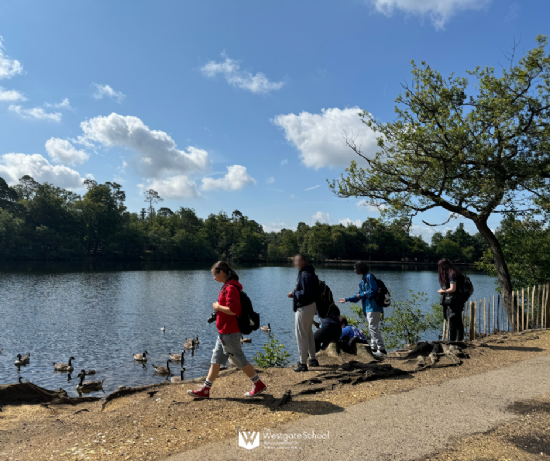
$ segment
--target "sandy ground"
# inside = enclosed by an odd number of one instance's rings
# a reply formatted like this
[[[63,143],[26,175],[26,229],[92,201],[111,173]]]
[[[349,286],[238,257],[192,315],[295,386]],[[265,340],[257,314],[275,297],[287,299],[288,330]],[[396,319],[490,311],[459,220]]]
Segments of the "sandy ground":
[[[75,405],[39,405],[5,406],[0,413],[0,459],[13,460],[61,460],[102,459],[157,460],[220,440],[234,438],[236,427],[272,428],[312,415],[324,415],[341,412],[349,406],[428,385],[438,384],[452,379],[472,376],[545,354],[550,350],[550,332],[538,332],[534,334],[486,338],[489,347],[468,348],[469,357],[460,367],[440,368],[429,368],[417,373],[355,385],[335,383],[330,389],[317,393],[294,396],[291,402],[279,407],[277,403],[287,389],[298,390],[316,386],[298,383],[324,372],[336,369],[340,364],[358,358],[344,355],[338,358],[320,357],[322,367],[313,372],[297,374],[289,369],[268,369],[261,375],[269,387],[268,392],[257,398],[245,399],[242,394],[249,389],[250,383],[242,373],[232,373],[222,377],[216,383],[209,401],[196,401],[187,396],[186,389],[196,387],[197,383],[173,384],[155,387],[152,394],[145,392],[120,398],[110,402],[103,408],[102,402],[86,403]],[[415,364],[388,358],[393,367],[408,371],[414,370]]]

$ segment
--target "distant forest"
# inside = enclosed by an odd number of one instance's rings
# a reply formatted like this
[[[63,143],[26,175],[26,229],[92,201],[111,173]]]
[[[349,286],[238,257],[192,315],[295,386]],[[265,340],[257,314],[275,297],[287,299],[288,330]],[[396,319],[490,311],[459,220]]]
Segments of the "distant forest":
[[[315,260],[336,259],[359,259],[383,261],[433,261],[442,256],[457,262],[477,262],[486,250],[486,244],[479,234],[469,235],[461,223],[455,230],[433,235],[431,244],[426,243],[421,237],[410,235],[408,219],[390,222],[369,218],[359,226],[330,225],[318,223],[312,226],[300,222],[296,230],[284,229],[278,232],[265,232],[261,225],[236,210],[229,215],[224,212],[209,215],[206,219],[198,217],[193,209],[184,207],[174,210],[159,206],[163,199],[153,190],[146,191],[143,196],[147,206],[137,213],[127,211],[125,204],[126,195],[119,184],[112,182],[100,184],[92,180],[85,180],[87,192],[82,196],[47,183],[40,184],[29,176],[23,176],[16,186],[11,187],[0,177],[0,260],[79,260],[87,256],[109,260],[156,260],[213,261],[221,258],[239,261],[287,261],[289,257],[300,251]]]

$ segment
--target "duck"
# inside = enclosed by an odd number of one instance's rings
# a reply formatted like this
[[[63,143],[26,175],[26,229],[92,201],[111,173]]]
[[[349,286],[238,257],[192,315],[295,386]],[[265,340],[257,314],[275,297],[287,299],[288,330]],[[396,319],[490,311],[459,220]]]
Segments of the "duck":
[[[182,350],[181,354],[172,353],[168,354],[170,355],[170,359],[171,361],[184,362],[184,358],[185,350]]]
[[[71,356],[69,359],[68,363],[61,363],[53,362],[54,368],[55,371],[66,372],[71,372],[75,369],[72,365],[72,360],[75,360],[75,358]]]
[[[164,326],[159,329],[164,332],[165,330],[165,326]]]
[[[25,365],[25,364],[22,360],[22,355],[20,354],[18,354],[16,359],[14,363],[15,366],[19,367]]]
[[[81,370],[81,372],[77,375],[80,379],[79,383],[76,387],[77,392],[81,393],[84,392],[89,392],[101,390],[104,392],[103,388],[103,384],[105,380],[105,378],[101,381],[88,381],[84,382],[85,375],[85,370]]]
[[[145,356],[149,353],[146,351],[144,351],[143,354],[133,354],[133,357],[135,361],[141,362],[145,362],[147,361],[147,357]]]
[[[23,363],[24,364],[29,364],[30,362],[30,353],[28,353],[24,356],[20,357],[20,359]]]
[[[241,338],[240,342],[243,343],[250,343],[252,342],[251,338]]]
[[[171,374],[171,371],[169,367],[170,360],[168,360],[166,366],[166,367],[161,366],[157,365],[152,365],[155,370],[156,374],[163,375],[167,375]]]
[[[192,351],[196,347],[194,343],[189,341],[186,341],[183,346],[186,349],[192,349]]]
[[[96,370],[92,370],[94,369],[90,370],[85,370],[85,371],[83,370],[85,375],[94,375],[96,374]]]
[[[261,326],[261,330],[263,331],[270,332],[271,330],[270,324],[269,322],[267,326]]]
[[[200,344],[199,337],[197,334],[195,338],[186,338],[187,342],[190,342],[196,345]]]
[[[180,376],[172,376],[170,381],[173,383],[178,383],[183,381],[184,380],[183,377],[185,369],[184,367],[181,367],[180,374]]]

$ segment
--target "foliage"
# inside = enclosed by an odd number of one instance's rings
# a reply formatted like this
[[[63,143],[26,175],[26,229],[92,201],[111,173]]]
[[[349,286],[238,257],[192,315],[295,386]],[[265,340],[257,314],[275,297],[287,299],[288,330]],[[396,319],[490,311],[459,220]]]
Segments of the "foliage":
[[[4,251],[0,251],[0,259],[73,260],[88,255],[95,258],[206,261],[225,259],[240,261],[286,261],[298,252],[306,253],[312,260],[337,259],[408,260],[435,261],[446,248],[438,247],[441,234],[435,234],[431,246],[418,236],[410,235],[408,219],[395,219],[390,222],[369,218],[359,226],[330,225],[318,223],[312,226],[300,222],[296,230],[283,229],[279,232],[266,233],[261,225],[236,210],[230,216],[226,213],[211,214],[205,219],[198,217],[193,209],[182,207],[174,211],[166,207],[155,209],[155,205],[163,200],[154,190],[145,191],[149,206],[138,213],[130,213],[125,206],[126,195],[119,184],[112,182],[101,184],[94,180],[85,180],[86,193],[82,196],[47,183],[40,184],[31,177],[26,175],[16,187],[10,187],[0,177],[0,208],[9,214],[2,217],[7,226],[8,220],[14,219],[12,229],[3,233]],[[456,231],[447,232],[445,238],[462,245],[464,241],[474,250],[457,252],[457,260],[474,263],[484,253],[484,241],[479,235],[471,236],[460,227]]]
[[[444,318],[442,308],[438,303],[431,306],[431,310],[425,313],[421,308],[422,304],[428,303],[428,295],[425,293],[415,293],[410,289],[410,298],[403,301],[392,300],[392,306],[385,311],[391,310],[391,315],[388,316],[384,313],[381,319],[381,328],[387,348],[392,349],[398,348],[406,344],[417,342],[422,339],[422,334],[428,332],[432,332],[441,330]],[[363,315],[361,306],[353,305],[350,308],[352,315],[346,316],[349,325],[361,329],[367,338],[369,334],[366,317]]]
[[[261,368],[280,367],[288,366],[290,354],[284,349],[284,345],[278,343],[274,336],[270,336],[270,341],[265,344],[262,348],[265,352],[259,351],[253,358],[257,366]]]
[[[550,229],[542,222],[531,217],[527,217],[523,220],[518,220],[511,215],[502,220],[496,231],[497,236],[502,245],[504,254],[509,268],[514,290],[546,283],[550,280]],[[493,277],[496,277],[496,270],[491,252],[486,252],[477,266]]]
[[[428,297],[426,293],[415,293],[410,289],[410,299],[403,301],[394,301],[393,303],[391,316],[385,318],[381,329],[384,335],[387,347],[392,349],[420,341],[423,334],[428,331],[437,331],[441,329],[443,322],[443,316],[441,306],[437,305],[432,305],[432,311],[427,313],[423,312],[420,306],[428,301]]]
[[[420,68],[412,61],[413,83],[403,85],[404,93],[397,98],[396,121],[385,123],[377,121],[365,110],[361,115],[365,124],[378,134],[378,153],[373,158],[364,154],[351,138],[347,144],[367,163],[363,169],[354,161],[340,180],[332,183],[331,188],[340,197],[366,197],[366,204],[383,207],[384,216],[402,216],[410,219],[419,213],[436,208],[443,208],[452,216],[460,215],[473,221],[491,250],[505,304],[509,312],[513,311],[511,300],[512,285],[501,246],[487,222],[492,213],[519,213],[535,209],[550,210],[550,58],[546,53],[547,37],[538,36],[537,46],[516,63],[511,55],[509,68],[503,68],[499,77],[491,67],[478,67],[466,73],[477,82],[470,86],[468,78],[451,75],[447,78],[423,62]]]

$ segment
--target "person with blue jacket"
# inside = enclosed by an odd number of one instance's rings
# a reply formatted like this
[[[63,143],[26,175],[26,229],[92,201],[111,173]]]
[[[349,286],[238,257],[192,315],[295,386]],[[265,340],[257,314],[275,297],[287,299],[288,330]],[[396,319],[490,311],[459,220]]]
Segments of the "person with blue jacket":
[[[369,269],[366,263],[361,261],[356,263],[354,267],[356,274],[361,275],[362,278],[359,284],[359,290],[357,294],[351,297],[345,298],[340,298],[340,303],[351,302],[357,303],[361,299],[363,316],[366,316],[371,342],[371,348],[374,356],[381,357],[387,354],[382,335],[380,331],[380,325],[381,315],[384,309],[378,305],[376,301],[376,297],[378,293],[378,286],[373,275],[369,273]]]

